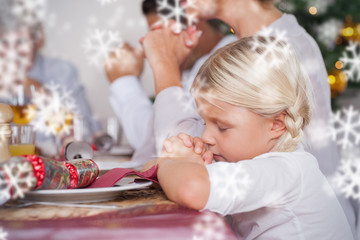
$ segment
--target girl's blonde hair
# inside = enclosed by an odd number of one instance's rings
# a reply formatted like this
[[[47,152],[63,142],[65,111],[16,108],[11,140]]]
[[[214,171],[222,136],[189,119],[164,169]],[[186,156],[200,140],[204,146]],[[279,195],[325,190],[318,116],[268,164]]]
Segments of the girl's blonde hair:
[[[303,71],[293,49],[285,41],[279,41],[272,37],[253,36],[244,38],[228,45],[223,48],[216,51],[203,65],[200,69],[195,79],[191,89],[192,94],[194,98],[199,97],[216,99],[237,106],[244,107],[264,117],[274,117],[285,112],[285,119],[286,131],[279,139],[273,151],[293,151],[302,140],[304,127],[309,123],[311,115],[310,98],[307,75]]]

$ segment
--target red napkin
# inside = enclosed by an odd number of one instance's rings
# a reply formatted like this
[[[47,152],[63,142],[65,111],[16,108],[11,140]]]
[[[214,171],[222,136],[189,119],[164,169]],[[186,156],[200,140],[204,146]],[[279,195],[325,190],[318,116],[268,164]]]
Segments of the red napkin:
[[[99,178],[91,185],[87,188],[99,188],[110,187],[114,186],[117,182],[123,178],[128,175],[136,175],[144,179],[145,179],[158,183],[157,176],[158,165],[156,165],[144,172],[138,172],[130,169],[122,168],[115,168],[109,171]]]

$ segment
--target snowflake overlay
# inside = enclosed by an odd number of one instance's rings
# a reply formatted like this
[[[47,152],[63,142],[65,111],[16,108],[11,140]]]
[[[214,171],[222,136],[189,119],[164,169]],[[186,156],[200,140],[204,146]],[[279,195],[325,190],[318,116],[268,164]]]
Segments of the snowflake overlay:
[[[45,6],[46,0],[14,0],[13,14],[20,18],[24,22],[27,24],[31,25],[39,23],[43,21],[45,17]]]
[[[317,38],[326,45],[329,50],[332,50],[335,46],[335,41],[341,31],[343,27],[343,22],[337,19],[333,18],[315,27],[316,32],[317,34]]]
[[[359,201],[360,203],[360,159],[359,154],[348,154],[348,156],[342,159],[339,166],[338,170],[332,180],[332,185],[334,186],[335,190],[340,192],[344,194],[346,198],[350,197]]]
[[[119,0],[97,0],[97,2],[98,2],[103,6],[107,4],[111,4],[116,2]]]
[[[176,27],[185,29],[188,26],[190,26],[198,21],[195,16],[195,14],[186,14],[186,8],[190,5],[188,4],[183,4],[178,0],[157,0],[157,5],[158,3],[157,10],[158,16],[160,17],[165,24],[167,24],[169,20],[173,19],[177,23]]]
[[[204,212],[203,214],[198,217],[192,227],[193,229],[193,240],[225,240],[226,238],[226,233],[225,231],[226,227],[224,223],[221,218],[217,217],[218,216],[214,213],[210,212]]]
[[[194,101],[193,99],[201,98],[205,100],[209,103],[221,109],[223,109],[221,107],[214,103],[213,99],[216,99],[216,93],[215,95],[213,89],[209,88],[208,84],[207,79],[203,78],[197,80],[197,85],[196,89],[191,89],[191,94],[193,98],[192,101]],[[202,113],[206,114],[209,106],[206,104],[202,104],[190,103],[193,104],[196,109],[192,110],[199,112],[197,113]],[[187,106],[191,107],[189,102],[186,106],[185,104],[184,107]]]
[[[108,56],[109,52],[114,51],[119,47],[122,47],[123,42],[120,37],[118,32],[102,30],[96,29],[90,37],[86,39],[84,46],[85,50],[89,56],[89,60],[90,64],[97,66],[101,68],[104,64]]]
[[[234,164],[219,164],[215,175],[213,175],[212,184],[214,185],[214,189],[217,189],[216,194],[221,198],[226,198],[230,196],[234,199],[234,197],[239,201],[243,200],[251,184],[251,181],[249,176],[240,165],[234,166]]]
[[[22,198],[24,197],[24,193],[32,189],[36,186],[36,179],[33,173],[33,169],[32,164],[28,161],[24,161],[20,158],[13,158],[1,166],[0,171],[0,204],[2,204],[11,198],[11,199]]]
[[[21,38],[17,33],[13,32],[9,32],[1,37],[0,46],[0,56],[2,56],[0,59],[0,77],[1,81],[0,86],[0,97],[4,98],[8,98],[9,93],[15,93],[17,86],[23,83],[26,75],[26,70],[31,63],[30,57],[29,58],[33,43],[30,39]]]
[[[74,114],[78,117],[78,113],[76,111],[76,106],[74,100],[71,96],[71,92],[64,89],[54,83],[46,87],[49,91],[50,94],[43,92],[39,92],[35,95],[33,99],[33,103],[37,106],[37,117],[35,120],[34,128],[48,135],[52,134],[56,136],[61,136],[65,134],[69,134],[73,124]]]
[[[326,146],[328,143],[333,141],[332,139],[332,135],[333,125],[330,124],[330,122],[324,120],[318,119],[313,119],[309,124],[309,129],[313,129],[310,131],[305,131],[306,141],[308,141],[310,145],[318,148],[322,148]]]
[[[349,46],[346,47],[346,51],[344,52],[343,53],[343,57],[339,60],[344,63],[344,67],[348,67],[350,68],[344,70],[350,81],[360,82],[360,42],[354,43],[356,42],[350,42]],[[347,52],[348,53],[350,54],[348,56]]]
[[[196,104],[193,97],[189,94],[184,92],[185,91],[179,91],[175,93],[176,97],[177,97],[178,101],[181,105],[181,106],[184,111],[185,112],[192,113],[197,111],[196,108]]]
[[[1,226],[0,228],[0,240],[6,240],[7,238],[8,234]]]
[[[333,125],[332,134],[333,140],[344,149],[352,147],[360,143],[360,116],[359,111],[353,109],[353,105],[348,108],[344,108],[334,113],[331,120]]]
[[[280,31],[269,28],[262,30],[257,36],[260,38],[254,38],[254,41],[251,42],[251,47],[253,51],[262,50],[264,52],[259,53],[259,57],[256,62],[258,64],[265,64],[270,66],[268,67],[279,67],[282,62],[283,62],[283,58],[280,58],[278,55],[279,52],[285,54],[289,51],[290,45],[286,44],[288,39],[287,40],[287,35],[286,31]],[[270,62],[269,60],[270,57]]]

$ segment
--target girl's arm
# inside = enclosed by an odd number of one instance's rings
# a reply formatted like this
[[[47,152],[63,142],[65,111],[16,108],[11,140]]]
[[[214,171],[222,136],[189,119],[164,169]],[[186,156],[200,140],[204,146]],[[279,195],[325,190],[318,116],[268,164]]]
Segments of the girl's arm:
[[[155,162],[159,165],[158,174],[158,179],[162,188],[169,199],[182,205],[194,209],[199,210],[204,208],[209,197],[210,191],[210,183],[208,173],[203,163],[190,162],[177,159],[159,159]]]
[[[210,190],[210,183],[207,170],[204,164],[207,163],[206,158],[212,159],[212,155],[210,152],[206,152],[205,146],[199,144],[197,139],[193,140],[191,137],[180,133],[178,137],[173,136],[165,141],[163,150],[160,158],[150,161],[143,166],[143,171],[147,170],[158,163],[159,166],[157,176],[161,186],[169,199],[184,206],[195,209],[203,209],[208,201]],[[198,153],[195,153],[195,147],[199,147]]]

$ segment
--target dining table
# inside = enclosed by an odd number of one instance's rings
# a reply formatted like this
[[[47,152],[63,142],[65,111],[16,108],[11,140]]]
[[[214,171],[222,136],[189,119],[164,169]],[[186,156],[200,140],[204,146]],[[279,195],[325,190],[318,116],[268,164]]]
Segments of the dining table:
[[[33,194],[37,198],[19,199],[10,201],[0,207],[0,240],[25,239],[43,240],[57,239],[55,240],[77,239],[81,240],[102,239],[157,239],[226,240],[239,239],[232,231],[225,217],[213,212],[193,210],[180,205],[168,199],[158,184],[150,182],[143,181],[135,176],[128,176],[119,191],[109,199],[101,199],[102,194],[99,189],[93,191],[91,196],[83,195],[85,199],[98,196],[97,201],[74,201],[73,196],[69,195],[61,196],[60,191],[51,196]],[[93,160],[99,164],[102,175],[117,164],[121,167],[125,166],[131,168],[136,166],[131,161],[131,154],[119,155],[96,154]],[[136,188],[126,188],[131,181],[138,183]]]

